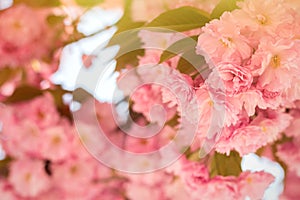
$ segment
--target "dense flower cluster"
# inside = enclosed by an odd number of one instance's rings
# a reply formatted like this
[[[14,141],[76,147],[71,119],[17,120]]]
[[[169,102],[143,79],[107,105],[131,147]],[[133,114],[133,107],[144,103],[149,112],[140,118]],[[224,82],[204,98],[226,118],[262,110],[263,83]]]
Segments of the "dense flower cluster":
[[[86,199],[109,198],[114,199],[121,198],[122,190],[119,188],[125,180],[114,174],[112,170],[101,165],[83,147],[74,127],[67,118],[61,116],[57,111],[51,94],[46,95],[36,98],[29,102],[21,103],[7,107],[1,111],[1,120],[4,124],[2,135],[2,144],[5,151],[11,160],[9,174],[7,179],[1,179],[1,198],[11,200],[28,199]],[[118,192],[113,191],[118,189]]]
[[[225,128],[224,133],[220,138],[216,145],[217,152],[228,153],[233,149],[244,155],[250,152],[254,152],[261,147],[280,138],[282,133],[289,125],[291,120],[291,116],[285,113],[285,108],[289,108],[294,107],[294,101],[299,99],[298,85],[299,81],[299,42],[298,37],[299,15],[288,3],[281,1],[246,1],[238,3],[241,8],[230,12],[225,12],[219,20],[213,20],[203,28],[203,34],[200,35],[198,41],[197,52],[204,55],[212,72],[201,87],[208,87],[213,91],[217,90],[221,93],[225,95],[226,108],[224,124]]]
[[[58,68],[62,49],[68,43],[84,37],[77,31],[76,26],[85,7],[96,5],[94,1],[81,2],[64,0],[55,5],[41,5],[32,1],[20,2],[0,12],[0,102],[0,146],[6,155],[0,162],[0,200],[70,199],[87,200],[105,199],[118,200],[124,199],[137,200],[192,200],[215,199],[241,200],[248,199],[256,200],[264,198],[264,193],[275,179],[272,174],[262,171],[241,171],[241,158],[250,153],[261,154],[282,165],[285,171],[285,189],[281,197],[285,200],[300,199],[298,187],[300,180],[300,102],[300,15],[297,11],[300,4],[292,0],[247,0],[234,2],[234,9],[224,8],[224,0],[216,1],[179,0],[173,1],[130,1],[122,19],[115,25],[120,31],[141,26],[145,27],[125,42],[139,41],[138,56],[135,51],[116,59],[121,68],[117,65],[118,76],[116,85],[123,98],[107,103],[95,101],[93,108],[76,118],[76,109],[81,110],[89,103],[82,94],[78,97],[52,82],[50,78]],[[147,173],[137,174],[120,171],[98,158],[99,154],[123,166],[130,166],[135,161],[111,151],[108,144],[136,156],[159,151],[158,156],[151,159],[159,163],[172,156],[180,153],[181,157]],[[84,73],[95,67],[95,63],[105,57],[83,54],[82,58],[88,57],[83,68]],[[182,32],[154,31],[159,25]],[[190,138],[194,139],[188,146],[178,149],[176,145],[187,142]],[[108,142],[98,140],[99,126]],[[165,49],[175,47],[176,55],[166,53]],[[71,95],[78,104],[78,109],[68,99]],[[89,121],[91,116],[96,116],[97,126]],[[207,22],[197,27],[196,18]],[[101,5],[106,7],[119,2],[111,1]],[[142,162],[140,166],[148,167],[149,162]],[[151,22],[155,29],[146,29]],[[177,16],[174,20],[174,13],[187,16]],[[113,29],[109,26],[100,31]],[[163,151],[168,144],[171,148]],[[123,110],[128,104],[129,110]]]

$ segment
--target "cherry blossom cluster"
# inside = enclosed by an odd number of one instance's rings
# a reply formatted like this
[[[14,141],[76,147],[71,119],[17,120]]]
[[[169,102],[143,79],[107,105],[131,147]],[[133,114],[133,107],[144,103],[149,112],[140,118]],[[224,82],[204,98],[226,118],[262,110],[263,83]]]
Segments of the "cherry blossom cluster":
[[[237,1],[237,7],[208,22],[203,26],[183,33],[171,32],[153,32],[149,29],[139,31],[137,38],[142,44],[143,53],[136,56],[138,64],[126,63],[118,73],[117,86],[129,106],[128,113],[116,115],[115,104],[96,101],[93,108],[76,120],[71,111],[70,102],[64,102],[64,95],[72,96],[71,91],[66,91],[51,82],[50,76],[58,69],[62,48],[69,43],[85,37],[76,31],[77,18],[62,11],[69,5],[82,14],[84,9],[77,5],[78,1],[64,1],[60,8],[34,7],[27,3],[19,3],[0,12],[0,146],[6,155],[0,162],[0,200],[7,200],[71,199],[86,200],[106,199],[117,200],[181,200],[226,199],[230,200],[263,199],[265,192],[276,178],[264,171],[255,172],[241,171],[241,158],[250,153],[262,155],[280,164],[285,172],[285,188],[281,198],[285,200],[299,199],[300,169],[300,22],[299,3],[292,0],[251,0]],[[134,160],[127,160],[112,153],[105,142],[96,140],[99,126],[111,144],[125,152],[136,154],[147,154],[173,144],[174,148],[159,157],[177,155],[176,144],[184,142],[192,135],[194,139],[189,146],[180,150],[180,157],[157,171],[139,174],[129,173],[111,168],[94,154],[99,148],[98,154],[127,166]],[[167,9],[194,8],[214,12],[216,1],[178,0],[174,1],[145,1],[150,10],[144,9],[141,3],[133,2],[133,13],[131,17],[125,16],[126,20],[146,20],[145,27],[153,14],[158,15]],[[192,52],[196,62],[187,64],[182,61],[187,51],[163,60],[167,48],[187,38],[193,38]],[[133,135],[148,136],[151,131],[151,124],[163,127],[151,138],[138,138]],[[86,69],[94,67],[96,55],[88,57],[89,65]],[[92,124],[87,120],[90,115],[96,115],[98,125]],[[185,134],[178,137],[178,132],[183,130]],[[79,110],[85,106],[82,99]],[[191,69],[190,64],[200,64]],[[137,25],[130,21],[130,27]],[[182,49],[191,49],[183,45]],[[158,164],[161,158],[155,158]],[[127,118],[119,121],[118,117]],[[144,162],[145,168],[150,163]]]
[[[209,99],[209,92],[216,91],[224,94],[225,106],[225,111],[224,130],[216,145],[216,151],[223,153],[229,153],[230,150],[236,150],[242,155],[255,151],[261,147],[273,142],[282,137],[281,133],[288,127],[292,119],[285,109],[295,107],[294,102],[299,99],[298,85],[299,81],[299,42],[298,38],[299,34],[299,14],[290,5],[283,1],[252,1],[247,0],[237,4],[241,7],[231,12],[225,12],[219,20],[213,20],[203,28],[203,33],[199,36],[197,49],[197,53],[204,55],[209,67],[212,71],[208,78],[200,87],[201,94],[206,92]],[[207,119],[208,115],[202,116]]]
[[[9,173],[7,179],[1,178],[0,183],[1,199],[13,200],[28,199],[96,199],[100,198],[111,199],[121,199],[123,190],[121,189],[125,179],[117,175],[110,169],[102,165],[94,158],[93,158],[83,146],[76,132],[75,126],[70,123],[69,119],[60,115],[56,109],[53,98],[49,93],[28,102],[20,103],[6,107],[1,112],[1,121],[4,123],[1,138],[1,144],[7,155],[11,161],[9,165]]]

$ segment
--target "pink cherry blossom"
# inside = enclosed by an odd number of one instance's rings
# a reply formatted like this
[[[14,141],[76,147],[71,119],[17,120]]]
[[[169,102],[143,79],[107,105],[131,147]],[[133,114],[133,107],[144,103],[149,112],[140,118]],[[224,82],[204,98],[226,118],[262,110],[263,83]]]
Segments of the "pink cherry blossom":
[[[24,197],[34,197],[49,189],[50,185],[51,186],[50,182],[50,178],[48,174],[46,172],[44,167],[45,163],[44,162],[40,160],[23,159],[19,159],[17,160],[12,162],[10,167],[10,171],[8,179],[10,184],[12,184],[13,187],[15,191],[19,194]]]
[[[53,165],[52,169],[53,171],[54,181],[57,186],[63,189],[66,193],[70,194],[79,195],[83,193],[89,186],[94,177],[95,167],[94,163],[91,163],[87,160],[71,159],[69,159],[64,162]]]
[[[299,46],[298,42],[293,42],[282,40],[278,40],[277,42],[273,43],[271,39],[266,39],[261,42],[258,49],[254,55],[253,59],[257,59],[259,57],[262,69],[262,73],[258,80],[257,87],[262,88],[271,92],[280,92],[292,87],[292,81],[298,80],[299,74],[298,66],[299,54],[298,46]]]
[[[288,172],[285,177],[285,185],[283,194],[280,196],[280,200],[293,200],[298,199],[300,198],[300,194],[299,187],[298,187],[300,183],[300,177],[296,175],[296,174],[292,172]]]
[[[222,15],[220,20],[213,20],[202,29],[204,33],[200,34],[198,39],[198,43],[196,52],[205,56],[205,58],[208,63],[210,67],[213,67],[221,62],[240,62],[243,60],[248,59],[251,55],[252,49],[246,37],[242,36],[240,32],[240,27],[238,24],[237,19],[230,13],[226,12]]]
[[[191,199],[195,200],[208,199],[244,199],[248,196],[252,199],[262,199],[265,189],[273,182],[274,178],[273,176],[267,173],[263,172],[257,172],[253,173],[247,172],[242,172],[238,177],[230,176],[216,176],[212,178],[209,177],[209,173],[207,168],[205,165],[198,162],[195,162],[182,159],[180,163],[181,167],[177,172],[177,173],[182,180],[187,191]],[[259,188],[256,187],[259,185]]]
[[[288,7],[285,5],[283,0],[259,0],[255,1],[251,0],[246,0],[243,2],[239,2],[240,9],[233,11],[233,15],[238,19],[239,19],[240,23],[239,24],[245,29],[241,32],[248,35],[248,37],[253,37],[252,41],[256,40],[258,41],[261,36],[265,36],[267,34],[272,35],[276,35],[276,31],[277,27],[281,24],[288,23],[292,22],[293,19],[291,15],[289,14]]]
[[[248,90],[252,84],[253,78],[249,70],[241,66],[229,63],[221,63],[215,67],[213,71],[209,76],[206,82],[210,85],[209,86],[215,89],[223,92],[227,95],[232,96]]]
[[[13,187],[9,184],[7,180],[3,179],[0,179],[0,187],[1,199],[4,200],[18,200],[23,198],[19,196],[17,196],[17,195],[13,189]]]
[[[23,4],[19,5],[13,6],[0,14],[0,54],[3,59],[1,59],[0,64],[1,67],[8,65],[13,66],[24,64],[32,59],[36,58],[38,59],[46,55],[49,50],[49,46],[51,46],[51,39],[53,34],[50,29],[46,24],[46,13],[43,11],[37,11]]]
[[[241,123],[239,126],[226,128],[222,134],[219,141],[215,144],[216,151],[229,154],[231,150],[235,150],[240,153],[241,156],[249,153],[256,152],[259,148],[275,141],[281,137],[281,132],[285,130],[289,125],[292,119],[288,114],[278,112],[274,111],[268,111],[266,112],[260,112],[258,116],[254,120],[249,123]]]
[[[58,123],[59,119],[59,115],[54,104],[54,100],[50,93],[48,93],[44,95],[33,99],[33,100],[29,102],[19,103],[15,108],[17,112],[15,114],[17,120],[21,121],[25,119],[26,118],[36,124],[38,127],[43,128],[55,125]]]
[[[252,200],[258,200],[262,199],[263,196],[265,191],[268,187],[274,180],[274,177],[270,174],[262,171],[260,172],[251,173],[249,172],[244,172],[239,176],[238,185],[238,191],[240,192],[241,198],[239,199],[244,199],[248,197]]]
[[[130,182],[126,184],[125,188],[126,186],[127,195],[130,199],[134,200],[145,199],[145,200],[158,199],[166,200],[164,188],[165,185],[170,183],[171,181],[171,176],[169,176],[163,172],[153,172],[155,173],[144,174],[142,177],[138,175],[133,174],[127,176],[130,178]]]
[[[71,152],[70,151],[70,145],[73,138],[68,129],[69,128],[66,124],[65,126],[54,126],[45,130],[44,131],[44,140],[48,141],[46,142],[45,142],[43,146],[42,145],[41,150],[43,157],[53,161],[58,161],[66,159],[70,156]]]
[[[299,141],[295,140],[291,142],[284,143],[278,146],[278,149],[276,155],[283,161],[288,165],[290,171],[295,173],[299,178],[300,176],[300,154]]]
[[[169,108],[168,104],[162,102],[162,98],[161,87],[157,85],[144,85],[136,91],[131,95],[131,98],[134,102],[133,108],[135,112],[143,113],[149,121],[155,120],[156,121],[161,121],[161,119],[159,119],[162,115],[156,116],[159,117],[155,119],[151,119],[151,112],[150,112],[152,107],[157,104],[162,105],[166,111],[167,116],[167,119],[171,119],[174,115],[176,111],[176,107],[170,108]]]

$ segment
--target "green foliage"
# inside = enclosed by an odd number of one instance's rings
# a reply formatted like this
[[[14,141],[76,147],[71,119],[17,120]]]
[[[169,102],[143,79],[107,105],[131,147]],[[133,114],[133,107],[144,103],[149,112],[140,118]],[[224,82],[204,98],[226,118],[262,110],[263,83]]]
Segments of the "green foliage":
[[[71,119],[72,117],[68,106],[63,103],[63,99],[62,96],[67,93],[69,92],[64,90],[59,86],[54,87],[56,88],[46,90],[42,90],[38,88],[28,85],[20,85],[14,92],[14,93],[5,100],[4,103],[10,104],[22,102],[31,100],[35,98],[44,94],[45,92],[49,92],[53,97],[55,105],[60,114],[67,117],[67,118]]]
[[[91,7],[99,4],[103,2],[103,0],[75,0],[75,1],[79,6],[86,7]]]
[[[54,26],[58,24],[62,24],[64,19],[65,19],[65,16],[58,16],[54,15],[50,15],[47,17],[47,21],[49,25]]]
[[[124,68],[128,65],[137,66],[138,64],[138,57],[144,55],[144,49],[141,49],[142,43],[139,37],[138,36],[138,30],[129,30],[123,33],[114,35],[111,40],[108,46],[111,46],[118,45],[120,48],[115,58],[116,58],[117,62],[116,71],[118,71]]]
[[[176,127],[179,123],[180,116],[177,114],[175,115],[174,116],[174,117],[168,121],[167,121],[165,125],[167,125],[171,127]]]
[[[203,71],[206,70],[207,70],[207,68],[205,64],[206,63],[204,57],[195,53],[195,50],[189,50],[183,54],[179,60],[177,67],[177,71],[178,70],[182,73],[190,75],[194,75],[194,73],[199,74]]]
[[[146,22],[136,21],[138,22],[133,21],[131,14],[132,12],[131,5],[132,7],[132,0],[125,0],[124,11],[123,17],[116,23],[118,30],[116,34],[117,34],[124,31],[133,29],[138,28],[144,25],[145,23]]]
[[[221,0],[219,3],[214,9],[211,14],[211,18],[214,19],[216,19],[220,18],[221,15],[226,11],[232,11],[238,8],[236,4],[238,0]]]
[[[197,36],[192,36],[194,37],[187,37],[180,40],[174,43],[165,50],[162,54],[160,58],[160,63],[161,63],[175,56],[188,51],[192,49],[195,50],[196,43],[197,39]]]
[[[116,23],[116,25],[118,29],[114,36],[111,39],[107,47],[117,45],[121,48],[116,56],[117,65],[116,67],[116,71],[119,71],[124,68],[128,65],[137,66],[138,64],[138,57],[144,55],[144,51],[145,50],[141,49],[142,44],[141,40],[138,36],[138,30],[134,30],[144,25],[146,23],[144,22],[134,22],[131,15],[132,11],[131,9],[132,5],[132,0],[125,0],[124,10],[124,14],[122,18]]]
[[[277,150],[278,152],[277,146],[285,143],[292,142],[293,140],[293,138],[289,137],[287,137],[284,133],[283,136],[280,140],[278,140],[274,143],[271,145],[272,154],[276,162],[280,164],[283,169],[285,173],[286,175],[286,173],[288,169],[288,168],[287,164],[282,161],[277,155]]]
[[[8,166],[9,164],[12,160],[12,159],[8,157],[4,158],[6,159],[0,160],[0,178],[3,177],[7,177],[9,172],[8,168],[10,167]]]
[[[198,73],[202,71],[202,67],[204,66],[205,62],[205,61],[204,57],[195,53],[195,49],[197,44],[197,40],[198,36],[191,36],[193,37],[188,37],[180,40],[176,42],[167,48],[162,54],[160,58],[160,62],[166,61],[167,60],[177,55],[181,54],[181,58],[179,60],[177,68],[181,73],[188,74],[190,75],[194,73]]]
[[[72,115],[68,105],[65,105],[65,104],[62,97],[63,95],[69,93],[69,92],[63,89],[59,86],[57,86],[53,89],[45,90],[49,92],[50,92],[53,97],[56,107],[58,111],[61,115],[66,117],[71,120],[72,119]]]
[[[17,88],[16,89],[12,95],[8,97],[5,101],[5,103],[16,103],[24,101],[27,101],[32,99],[43,94],[43,91],[39,89],[32,86],[27,85],[23,85]]]
[[[225,176],[240,176],[238,175],[242,172],[241,165],[241,161],[242,159],[237,152],[233,151],[232,151],[229,156],[223,155],[225,154],[220,154],[216,152],[215,153],[211,158],[210,164],[209,165],[210,173],[210,177],[213,177],[218,175]]]
[[[1,86],[7,81],[8,81],[14,77],[17,73],[21,72],[22,71],[18,68],[11,68],[7,67],[0,70],[0,86]]]
[[[199,28],[203,26],[210,21],[210,19],[209,14],[201,10],[195,8],[193,7],[186,6],[167,11],[161,14],[156,18],[145,26],[148,27],[155,27],[169,29],[177,31],[185,31],[194,29]]]
[[[125,68],[126,66],[127,65],[138,66],[138,57],[144,55],[144,50],[140,49],[136,50],[135,50],[118,57],[116,60],[117,60],[117,62],[116,71],[120,71],[120,70]]]
[[[56,7],[61,5],[61,2],[58,0],[14,0],[14,3],[17,4],[24,3],[32,7]]]

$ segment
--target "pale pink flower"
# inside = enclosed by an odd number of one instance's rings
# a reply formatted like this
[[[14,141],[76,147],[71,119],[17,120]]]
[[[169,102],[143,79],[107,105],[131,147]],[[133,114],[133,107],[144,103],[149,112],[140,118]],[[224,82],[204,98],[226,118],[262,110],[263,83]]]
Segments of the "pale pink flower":
[[[19,159],[17,160],[12,162],[10,166],[10,171],[8,179],[17,193],[24,197],[34,197],[49,189],[51,186],[50,179],[49,175],[46,174],[45,168],[45,164],[44,162],[40,160],[23,159]]]
[[[50,93],[46,93],[45,95],[37,97],[32,100],[28,102],[23,102],[18,104],[13,107],[16,111],[15,113],[17,120],[21,121],[25,119],[29,120],[36,124],[39,128],[44,128],[55,125],[57,124],[60,118],[60,117],[56,109],[54,100],[51,94]]]
[[[113,114],[114,110],[113,105],[106,103],[101,103],[97,101],[95,101],[95,110],[91,110],[91,112],[95,112],[97,117],[97,119],[102,130],[106,133],[112,132],[116,130],[117,128],[116,120]]]
[[[288,40],[279,40],[275,42],[270,38],[265,38],[267,39],[261,41],[258,49],[252,59],[258,59],[260,60],[258,64],[260,63],[262,71],[257,75],[261,76],[258,78],[257,87],[272,92],[281,92],[287,89],[292,87],[294,81],[299,79],[299,66],[298,68],[299,60],[299,54],[300,56],[299,47],[300,43],[296,41],[295,42]]]
[[[221,130],[222,127],[227,126],[233,125],[237,123],[239,119],[239,115],[242,110],[242,102],[238,99],[233,97],[229,97],[225,95],[222,91],[217,91],[213,88],[209,88],[209,83],[206,83],[196,90],[197,99],[198,99],[199,110],[198,114],[200,114],[198,126],[200,127],[197,129],[204,134],[208,134],[207,133],[210,127],[217,130],[217,129]]]
[[[276,28],[281,24],[292,22],[293,18],[289,13],[287,8],[285,4],[284,4],[282,0],[246,0],[243,2],[239,2],[240,9],[233,11],[233,15],[239,20],[239,24],[244,28],[243,33],[244,33],[254,38],[253,40],[260,40],[258,39],[266,34],[276,35]]]
[[[66,199],[67,197],[67,195],[62,191],[58,188],[57,189],[54,185],[53,187],[37,196],[38,197],[32,198],[30,199],[35,200],[41,200],[39,199],[47,200],[62,199]]]
[[[227,95],[232,96],[248,90],[252,84],[253,78],[250,71],[248,69],[238,65],[230,63],[220,63],[214,68],[212,72],[209,76],[206,82],[208,83],[210,87],[214,88],[216,90],[223,92]]]
[[[283,194],[280,196],[280,200],[295,200],[300,198],[300,192],[299,188],[300,182],[300,177],[298,176],[294,173],[290,171],[287,171],[289,172],[285,174],[285,185]]]
[[[198,110],[199,106],[197,102],[197,98],[194,90],[193,81],[190,76],[185,75],[180,73],[176,70],[171,70],[171,72],[165,76],[167,77],[163,80],[164,82],[163,86],[161,89],[162,95],[162,99],[163,103],[167,104],[167,106],[171,108],[176,109],[177,113],[180,117],[180,123],[182,124],[186,119],[193,124],[197,124],[199,115]]]
[[[293,118],[293,120],[292,120],[290,125],[284,132],[285,135],[289,137],[291,137],[300,138],[300,134],[299,130],[300,124],[300,110],[298,109],[292,109],[292,111],[291,109],[289,113]]]
[[[209,181],[209,174],[208,170],[206,166],[198,162],[195,162],[189,161],[183,158],[182,160],[181,158],[181,168],[178,174],[182,179],[186,188],[190,191],[197,191],[199,186],[200,188],[201,186],[201,185]]]
[[[293,86],[289,88],[285,91],[284,91],[282,95],[284,100],[288,102],[287,103],[296,101],[300,99],[300,80],[297,79],[299,78],[292,78],[292,84]],[[291,107],[290,105],[289,107]]]
[[[245,110],[249,117],[254,115],[257,107],[261,109],[265,109],[268,107],[272,107],[266,103],[263,97],[263,93],[259,90],[256,89],[252,87],[253,88],[251,88],[245,92],[240,93],[239,95],[235,96],[235,98],[239,99],[244,110]],[[275,108],[277,108],[276,106]]]
[[[220,199],[221,197],[229,200],[232,199],[236,199],[237,191],[236,185],[234,177],[225,177],[217,176],[211,179],[209,176],[208,168],[203,164],[196,162],[185,160],[183,159],[181,162],[181,171],[179,171],[179,176],[182,180],[185,188],[187,192],[192,200],[211,199]]]
[[[93,179],[95,171],[96,166],[94,162],[91,163],[89,159],[67,159],[69,160],[65,160],[65,162],[52,165],[54,183],[64,191],[69,194],[79,195],[83,193],[88,187]]]
[[[16,156],[19,158],[22,156],[27,156],[37,158],[42,158],[41,150],[42,148],[48,141],[44,140],[45,139],[44,134],[37,126],[33,121],[26,119],[26,120],[19,122],[19,123],[14,136],[10,136],[15,142],[15,146],[16,144],[19,148],[14,151],[13,147],[11,147],[12,149],[8,152],[12,152],[11,156],[12,155]]]
[[[276,154],[282,161],[286,163],[289,168],[288,168],[291,172],[295,172],[295,173],[299,178],[300,176],[300,155],[299,140],[297,140],[293,139],[295,140],[291,142],[287,142],[280,145],[278,147]]]
[[[215,123],[214,119],[211,118],[213,118],[214,104],[215,106],[213,99],[206,86],[207,85],[203,85],[196,91],[196,95],[198,100],[199,110],[199,118],[196,139],[192,145],[192,149],[194,150],[199,148],[204,139],[205,138],[206,138],[209,133],[209,128],[211,127],[212,123]],[[220,125],[217,121],[218,127],[222,127],[222,122]],[[215,135],[211,136],[210,134],[209,137],[215,137]]]
[[[11,66],[15,66],[23,64],[29,61],[34,58],[38,59],[47,54],[49,50],[49,46],[53,45],[52,41],[51,41],[53,33],[48,26],[47,28],[46,13],[35,10],[23,4],[22,5],[18,4],[20,5],[13,6],[0,14],[0,54],[2,59],[0,61],[0,66],[2,67],[6,65]]]
[[[290,6],[288,1],[291,1],[289,0],[285,0],[285,2],[290,9],[288,10],[289,14],[293,17],[293,20],[286,23],[279,24],[276,31],[277,37],[281,38],[294,39],[298,39],[300,35],[300,24],[299,22],[300,16],[298,12],[297,7],[296,5]],[[297,2],[299,8],[299,2]],[[293,1],[295,0],[291,0]]]
[[[189,199],[190,198],[190,194],[186,191],[185,186],[182,180],[180,179],[174,179],[176,180],[172,180],[172,182],[166,185],[165,185],[164,189],[165,189],[166,196],[168,199],[177,200]]]
[[[220,20],[213,20],[202,29],[204,33],[200,34],[198,40],[198,44],[196,48],[196,52],[205,56],[205,58],[211,68],[220,63],[221,62],[229,62],[233,61],[239,63],[246,59],[250,58],[252,51],[252,49],[246,37],[242,36],[240,32],[240,28],[237,17],[236,19],[230,12],[226,12],[222,15]]]
[[[154,121],[158,122],[162,121],[161,117],[165,117],[162,114],[151,116],[151,114],[156,114],[150,112],[152,107],[158,104],[158,105],[162,105],[164,109],[166,112],[166,120],[171,119],[174,115],[176,111],[176,107],[174,107],[170,108],[167,103],[163,103],[162,99],[161,86],[157,85],[152,85],[148,84],[143,86],[138,89],[131,95],[131,99],[132,99],[134,103],[133,106],[133,110],[137,112],[141,113],[150,121]],[[154,108],[153,111],[155,111]]]
[[[123,133],[123,148],[127,150],[128,151],[138,153],[144,153],[156,151],[172,142],[177,133],[175,129],[167,125],[163,127],[160,128],[162,129],[157,132],[150,128],[144,130],[144,135],[140,130],[139,135],[144,136],[145,136],[150,134],[154,136],[147,138],[138,138],[127,135],[124,135],[127,133]],[[129,134],[130,133],[136,134],[138,130],[137,130],[133,128],[128,130]]]
[[[176,172],[181,179],[190,199],[194,200],[211,199],[226,199],[230,200],[235,199],[244,199],[248,196],[252,199],[262,199],[264,192],[270,184],[274,179],[273,175],[263,172],[257,172],[253,173],[247,172],[242,172],[238,177],[230,176],[220,176],[218,175],[212,178],[209,177],[209,172],[207,167],[203,163],[191,161],[185,159],[181,159],[180,164],[181,168],[177,169]]]
[[[263,172],[264,171],[251,173],[247,171],[242,173],[241,174],[238,179],[238,190],[240,194],[240,199],[244,199],[248,197],[252,200],[258,200],[262,199],[266,189],[267,189],[270,184],[274,181],[274,177],[271,174]]]
[[[222,134],[215,146],[217,152],[229,154],[231,150],[236,150],[241,156],[245,155],[249,153],[256,152],[259,148],[275,141],[280,138],[281,132],[285,130],[289,125],[292,119],[288,114],[278,112],[270,110],[266,112],[260,112],[254,120],[248,124],[247,122],[235,127],[234,126],[224,129]]]
[[[69,129],[70,129],[69,125],[67,123],[64,127],[64,125],[60,126],[54,126],[43,131],[43,135],[44,135],[43,139],[40,139],[46,141],[41,148],[41,150],[43,157],[52,161],[60,161],[66,159],[70,156],[71,152],[71,143],[72,139],[73,139]]]
[[[13,189],[13,187],[9,184],[7,180],[1,178],[0,181],[0,188],[1,200],[19,200],[23,199],[21,197],[17,195]]]
[[[143,199],[147,200],[156,199],[166,200],[165,194],[164,187],[171,182],[172,178],[173,177],[167,174],[163,171],[157,171],[159,172],[154,172],[146,174],[141,175],[139,174],[133,174],[127,175],[130,181],[125,185],[125,186],[127,193],[127,197],[133,200],[138,200]]]
[[[236,179],[237,178],[229,176],[225,177],[221,176],[217,176],[215,177],[209,181],[209,183],[203,185],[201,190],[195,193],[193,193],[194,200],[211,199],[221,199],[228,200],[237,199],[238,194],[237,190]]]

